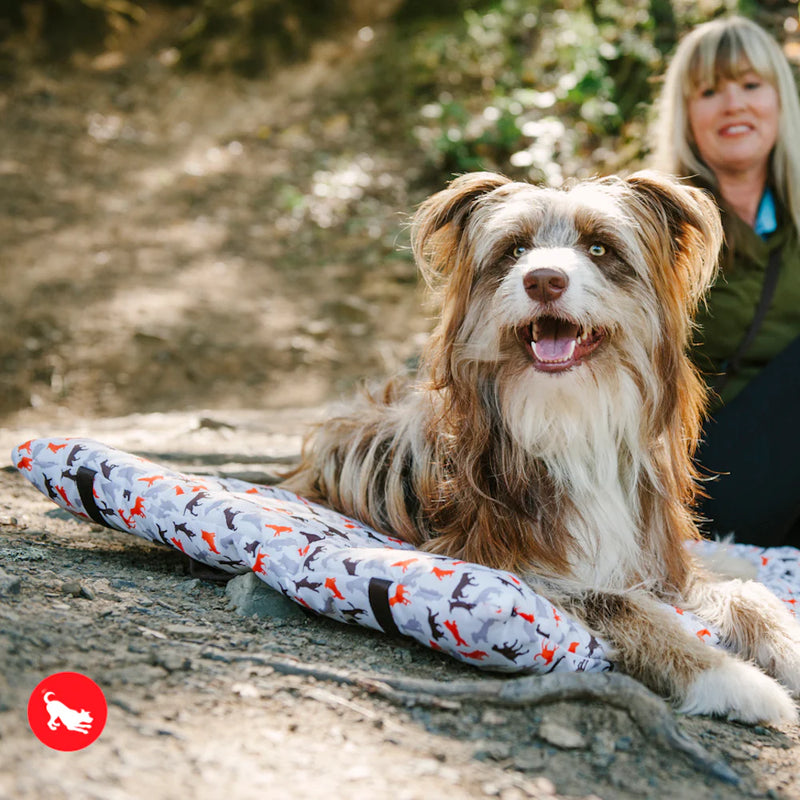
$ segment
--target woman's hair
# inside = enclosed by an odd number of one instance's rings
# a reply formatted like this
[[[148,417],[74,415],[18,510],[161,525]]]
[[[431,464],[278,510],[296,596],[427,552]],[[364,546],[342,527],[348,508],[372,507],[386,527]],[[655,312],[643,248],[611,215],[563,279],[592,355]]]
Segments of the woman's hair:
[[[757,24],[742,17],[734,16],[705,23],[697,27],[681,41],[666,72],[655,124],[656,151],[655,162],[658,169],[684,177],[696,178],[717,191],[718,185],[714,173],[701,159],[690,128],[687,107],[690,96],[701,85],[716,85],[719,79],[736,79],[750,70],[777,89],[780,106],[780,115],[777,139],[771,159],[771,184],[794,222],[795,228],[800,232],[800,101],[791,69],[777,42]]]

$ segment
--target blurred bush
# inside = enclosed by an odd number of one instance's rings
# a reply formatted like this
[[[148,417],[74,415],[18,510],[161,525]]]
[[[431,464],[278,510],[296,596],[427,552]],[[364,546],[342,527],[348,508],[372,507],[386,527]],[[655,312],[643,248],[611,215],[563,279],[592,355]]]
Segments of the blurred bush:
[[[756,18],[767,13],[783,22],[775,1],[762,4],[749,0],[565,0],[382,0],[381,31],[370,48],[364,49],[356,67],[342,67],[342,87],[334,101],[361,119],[375,137],[390,136],[392,144],[416,147],[431,183],[473,169],[498,169],[513,176],[559,185],[567,178],[622,169],[640,160],[647,147],[647,115],[656,91],[655,77],[659,76],[681,33],[695,23],[726,12],[740,11]],[[0,0],[0,36],[20,35],[42,57],[62,57],[78,49],[100,48],[110,35],[138,23],[149,7],[180,7],[180,21],[169,44],[179,68],[209,70],[231,69],[254,77],[307,55],[317,38],[336,35],[357,18],[369,18],[368,0],[111,0]]]
[[[281,64],[304,57],[313,41],[321,35],[335,33],[339,21],[347,17],[348,0],[189,0],[161,0],[157,3],[146,0],[0,0],[0,42],[15,36],[26,46],[30,55],[42,59],[62,59],[77,51],[96,52],[106,47],[110,36],[121,33],[146,18],[148,7],[180,7],[182,16],[187,20],[176,35],[175,46],[185,67],[201,69],[232,69],[245,74],[254,75]]]
[[[177,44],[183,64],[191,68],[216,69],[232,68],[244,74],[254,75],[306,56],[314,40],[324,35],[335,34],[342,19],[347,17],[348,0],[233,0],[203,0],[197,3],[190,22],[183,31]]]
[[[385,68],[376,70],[377,89],[371,93],[386,106],[418,108],[410,132],[432,170],[447,175],[477,169],[499,169],[511,175],[559,185],[567,178],[622,168],[640,158],[645,144],[647,113],[656,89],[653,79],[665,68],[665,55],[673,50],[680,32],[698,21],[736,8],[730,0],[708,0],[702,5],[665,0],[568,0],[559,4],[548,0],[499,0],[470,4],[455,18],[440,20],[426,18],[423,25],[409,17],[384,54]]]
[[[0,43],[16,36],[27,48],[30,55],[41,58],[62,59],[77,50],[95,51],[101,49],[107,36],[114,31],[120,31],[142,20],[145,13],[140,3],[133,0],[0,0]]]

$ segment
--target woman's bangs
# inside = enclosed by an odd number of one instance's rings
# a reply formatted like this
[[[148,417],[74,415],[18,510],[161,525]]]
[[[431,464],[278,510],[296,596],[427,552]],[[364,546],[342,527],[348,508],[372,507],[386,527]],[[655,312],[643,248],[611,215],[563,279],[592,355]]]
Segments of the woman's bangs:
[[[684,88],[688,95],[702,87],[715,87],[719,81],[729,80],[736,81],[749,72],[753,72],[764,80],[774,84],[775,72],[770,54],[761,42],[756,40],[746,41],[742,31],[727,29],[718,37],[707,37],[699,42],[690,60]]]

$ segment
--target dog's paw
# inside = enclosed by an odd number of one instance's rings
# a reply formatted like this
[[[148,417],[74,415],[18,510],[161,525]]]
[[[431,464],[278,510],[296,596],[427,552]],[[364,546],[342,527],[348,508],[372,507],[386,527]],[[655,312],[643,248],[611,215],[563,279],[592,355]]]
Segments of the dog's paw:
[[[691,683],[679,711],[687,714],[721,716],[750,724],[763,723],[774,725],[797,722],[798,714],[794,702],[783,687],[753,665],[731,658],[726,658],[721,665],[704,671]]]
[[[763,645],[757,650],[756,660],[767,672],[783,684],[796,697],[800,696],[800,641],[796,641],[793,637],[781,637],[776,638],[768,645]]]

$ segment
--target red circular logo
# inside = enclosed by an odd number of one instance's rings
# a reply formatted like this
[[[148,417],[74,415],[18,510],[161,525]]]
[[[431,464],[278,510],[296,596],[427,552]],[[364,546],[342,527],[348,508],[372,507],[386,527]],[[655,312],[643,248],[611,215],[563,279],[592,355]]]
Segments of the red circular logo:
[[[61,751],[73,751],[85,748],[99,737],[105,725],[107,717],[107,705],[103,692],[97,684],[85,675],[73,672],[61,672],[50,676],[37,685],[30,697],[28,707],[28,719],[32,730],[39,740],[50,748]]]

